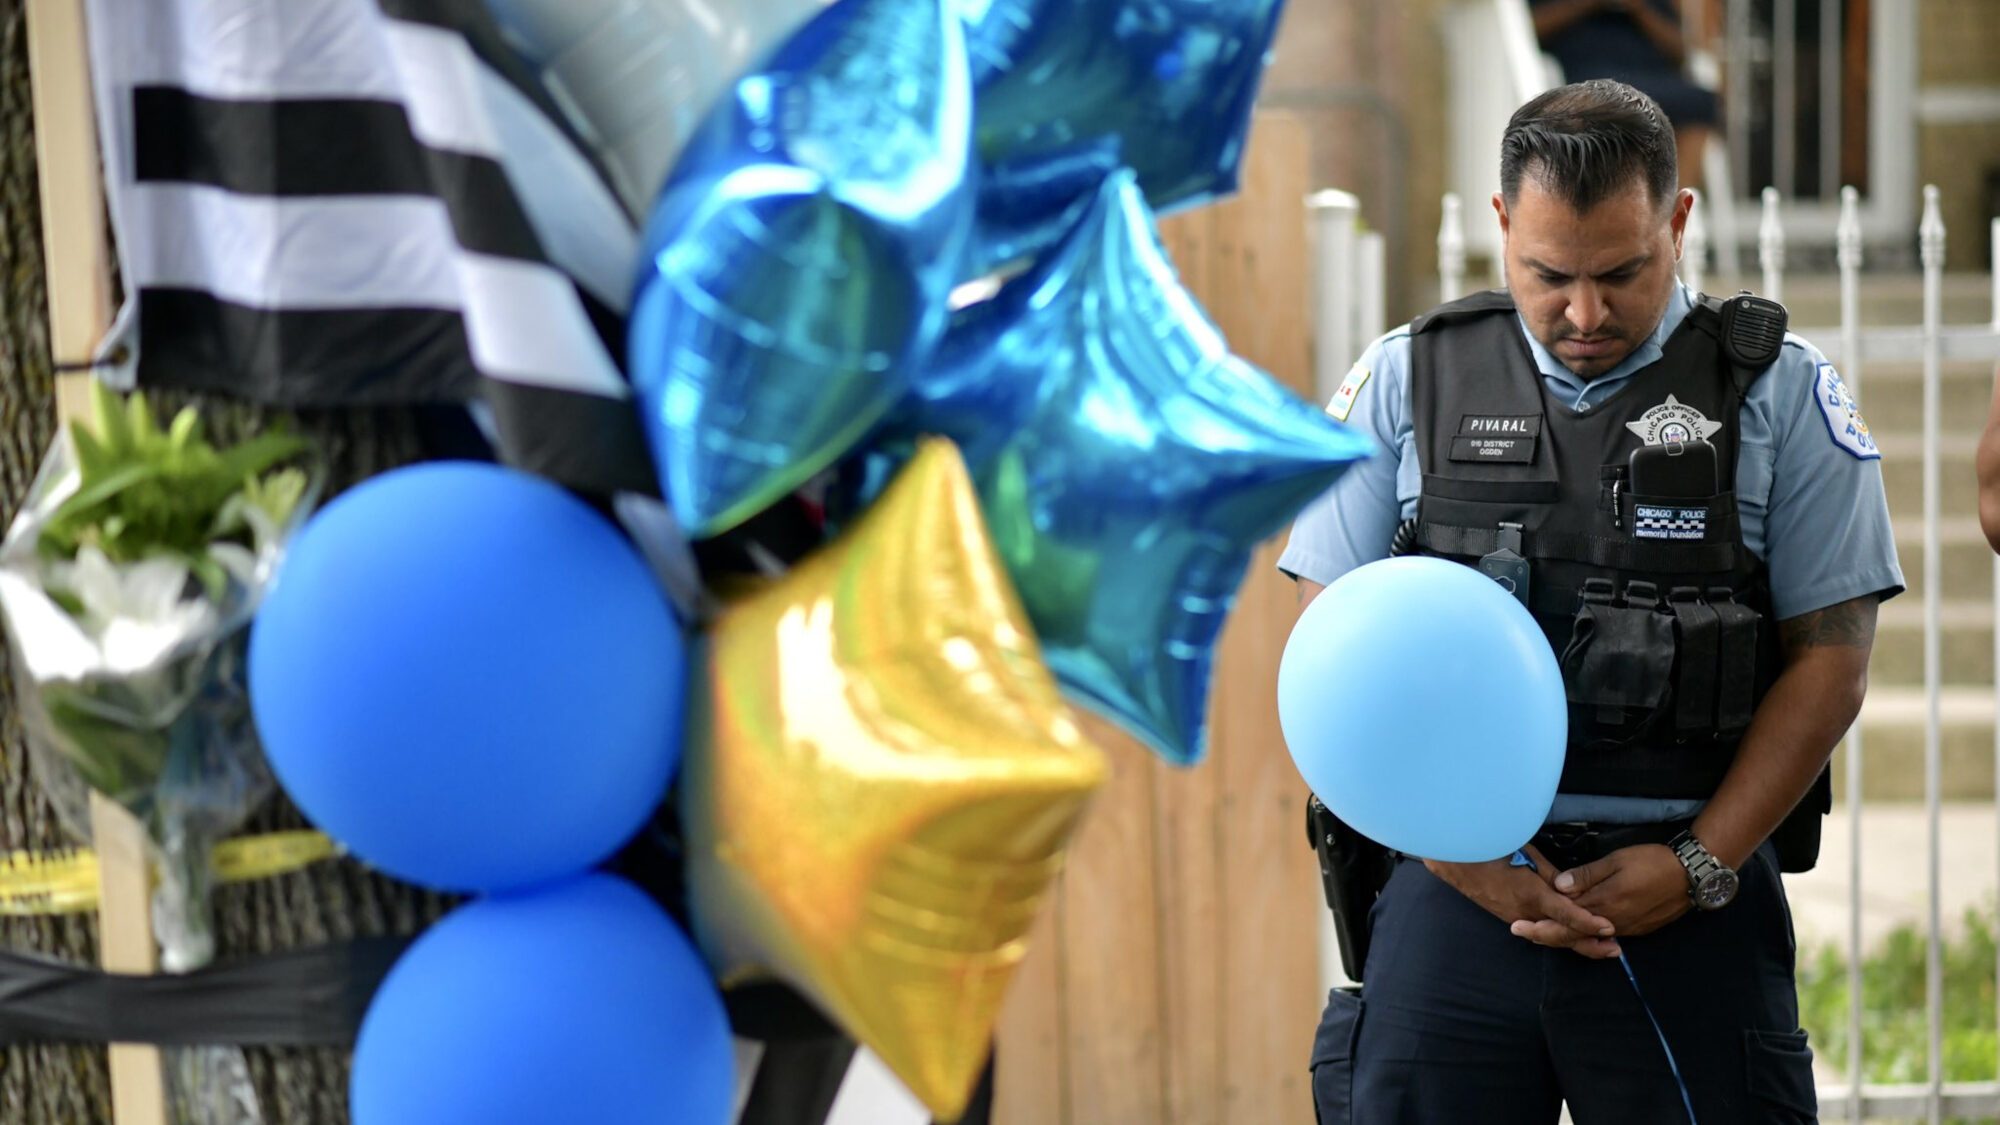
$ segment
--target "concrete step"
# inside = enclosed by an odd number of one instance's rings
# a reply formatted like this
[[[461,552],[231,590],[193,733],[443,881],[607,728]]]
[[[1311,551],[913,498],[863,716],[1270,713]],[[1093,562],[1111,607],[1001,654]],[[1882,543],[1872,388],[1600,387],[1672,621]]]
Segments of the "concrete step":
[[[1887,430],[1871,425],[1871,430],[1885,461],[1908,462],[1921,465],[1924,448],[1921,430]],[[1941,425],[1936,447],[1941,459],[1958,459],[1970,462],[1976,455],[1983,427],[1967,426],[1949,427]]]
[[[1869,272],[1864,268],[1860,281],[1859,320],[1864,326],[1921,324],[1923,319],[1923,280],[1920,272]],[[1833,272],[1789,273],[1784,279],[1780,298],[1787,307],[1794,330],[1806,335],[1837,335],[1840,312],[1838,274]],[[1946,272],[1941,281],[1941,318],[1944,323],[1983,323],[1992,319],[1991,274],[1967,270]],[[1723,296],[1736,291],[1720,279],[1705,287]],[[1735,283],[1756,290],[1761,289],[1761,276],[1755,273]],[[1984,239],[1983,229],[1975,236]]]
[[[1872,686],[1861,716],[1863,796],[1868,800],[1923,800],[1925,791],[1924,763],[1926,700],[1922,688]],[[1940,756],[1942,792],[1946,800],[1991,800],[1994,796],[1994,699],[1991,687],[1951,686],[1940,692]],[[1844,793],[1846,744],[1835,753],[1834,778],[1837,798]]]
[[[1941,597],[1948,600],[1991,601],[1994,589],[1994,556],[1975,515],[1967,515],[1940,518],[1940,557]],[[1897,551],[1907,582],[1908,592],[1890,603],[1890,607],[1919,603],[1923,595],[1922,523],[1920,514],[1892,518]]]
[[[1864,415],[1887,456],[1904,452],[1920,456],[1923,425],[1923,383],[1920,363],[1874,363],[1862,373],[1857,394]],[[1979,434],[1986,420],[1994,379],[1992,368],[1980,363],[1952,362],[1940,367],[1940,434]],[[1880,439],[1882,434],[1905,434],[1917,437],[1919,441],[1901,441],[1896,449]]]
[[[1977,518],[1977,484],[1973,455],[1969,449],[1947,449],[1941,444],[1939,455],[1939,510],[1941,516]],[[1924,510],[1923,467],[1920,456],[1885,456],[1881,468],[1891,516],[1900,519],[1921,519]]]
[[[1940,605],[1940,680],[1947,685],[1990,685],[1993,681],[1993,611],[1991,601],[1945,601]],[[1920,598],[1902,597],[1882,606],[1870,667],[1871,682],[1879,687],[1921,686],[1924,678],[1923,649],[1923,605]]]

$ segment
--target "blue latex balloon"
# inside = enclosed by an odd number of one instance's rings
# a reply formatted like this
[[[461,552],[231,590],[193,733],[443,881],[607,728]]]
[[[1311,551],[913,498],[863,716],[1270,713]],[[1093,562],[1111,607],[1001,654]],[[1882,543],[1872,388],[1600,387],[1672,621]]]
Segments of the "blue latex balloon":
[[[970,83],[960,22],[951,0],[844,0],[808,23],[757,70],[736,83],[683,154],[652,216],[629,329],[630,368],[665,491],[680,523],[697,537],[715,535],[763,509],[850,451],[897,400],[930,354],[946,322],[945,299],[960,267],[974,218]]]
[[[386,976],[362,1022],[352,1064],[351,1103],[354,1125],[727,1125],[732,1117],[734,1054],[723,1002],[693,946],[658,906],[625,881],[593,874],[528,894],[480,900],[460,908],[421,936]]]
[[[981,192],[978,265],[991,265],[1043,249],[1061,237],[1106,171],[1122,164],[1134,169],[1148,202],[1159,212],[1199,203],[1234,191],[1256,93],[1284,0],[976,0],[965,5],[977,106],[977,145],[988,174]]]
[[[991,534],[1032,619],[1049,666],[1072,697],[1113,717],[1169,760],[1187,764],[1203,756],[1212,649],[1253,550],[1372,446],[1231,353],[1174,275],[1130,172],[1104,179],[1083,221],[1057,249],[989,301],[963,311],[933,367],[883,432],[864,495],[920,434],[943,434],[959,444],[978,486]]]
[[[1540,828],[1552,803],[1564,761],[1568,719],[1561,673],[1545,634],[1525,608],[1492,579],[1460,564],[1433,558],[1397,558],[1366,565],[1339,578],[1316,597],[1296,623],[1283,653],[1278,680],[1278,709],[1284,737],[1301,775],[1330,810],[1359,831],[1395,850],[1442,861],[1479,862],[1507,856]]]
[[[304,813],[363,860],[400,878],[441,889],[475,891],[525,886],[581,872],[612,853],[641,826],[661,799],[679,759],[684,660],[681,632],[640,555],[598,513],[547,481],[494,465],[443,462],[396,470],[365,482],[327,505],[301,532],[252,628],[248,672],[253,710],[274,772]]]

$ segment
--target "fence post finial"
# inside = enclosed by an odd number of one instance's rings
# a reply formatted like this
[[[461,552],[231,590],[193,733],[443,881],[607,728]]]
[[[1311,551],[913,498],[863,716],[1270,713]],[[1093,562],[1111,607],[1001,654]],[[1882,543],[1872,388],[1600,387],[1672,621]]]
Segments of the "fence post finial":
[[[2000,216],[1991,221],[1990,238],[1992,251],[1991,256],[1993,275],[1992,281],[1993,323],[1996,332],[2000,332]]]
[[[1702,291],[1708,242],[1707,222],[1703,195],[1699,189],[1691,189],[1693,200],[1685,227],[1681,269],[1682,278],[1689,287],[1697,293]]]
[[[1841,188],[1839,216],[1836,231],[1836,256],[1837,264],[1841,270],[1859,270],[1862,265],[1862,228],[1859,216],[1859,192],[1853,185]]]
[[[1944,262],[1946,231],[1941,212],[1939,188],[1935,185],[1926,185],[1923,190],[1924,206],[1919,228],[1920,261],[1926,269],[1942,269]]]
[[[1307,196],[1313,260],[1314,364],[1317,399],[1323,403],[1332,395],[1366,340],[1359,337],[1359,319],[1357,313],[1357,246],[1361,210],[1359,197],[1341,190],[1322,190]]]
[[[1438,237],[1438,259],[1440,282],[1440,302],[1448,302],[1462,295],[1466,265],[1466,247],[1461,198],[1455,193],[1446,193],[1442,200],[1442,214]]]
[[[1782,301],[1782,276],[1785,260],[1785,234],[1780,215],[1780,194],[1775,187],[1767,186],[1762,191],[1762,214],[1759,231],[1759,255],[1763,278],[1764,296],[1775,301]]]
[[[1839,216],[1836,228],[1836,261],[1840,286],[1840,363],[1848,386],[1858,394],[1861,371],[1859,348],[1859,277],[1863,262],[1862,226],[1859,214],[1859,192],[1850,185],[1842,188]]]

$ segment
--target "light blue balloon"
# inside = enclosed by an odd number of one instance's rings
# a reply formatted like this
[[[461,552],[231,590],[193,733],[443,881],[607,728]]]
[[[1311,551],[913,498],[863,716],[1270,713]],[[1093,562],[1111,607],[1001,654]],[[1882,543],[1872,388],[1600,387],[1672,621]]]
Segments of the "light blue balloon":
[[[375,995],[360,1029],[354,1056],[351,1097],[354,1125],[542,1125],[563,1121],[599,1125],[726,1125],[732,1117],[734,1054],[723,1001],[693,945],[658,906],[630,884],[608,875],[590,875],[528,894],[484,899],[462,907],[421,936],[394,966]]]
[[[1338,579],[1315,598],[1294,627],[1281,660],[1277,703],[1284,737],[1300,773],[1329,809],[1360,832],[1395,850],[1442,861],[1479,862],[1507,856],[1530,839],[1547,817],[1564,762],[1568,716],[1560,668],[1544,632],[1524,607],[1490,578],[1466,566],[1436,558],[1397,558],[1363,566]]]

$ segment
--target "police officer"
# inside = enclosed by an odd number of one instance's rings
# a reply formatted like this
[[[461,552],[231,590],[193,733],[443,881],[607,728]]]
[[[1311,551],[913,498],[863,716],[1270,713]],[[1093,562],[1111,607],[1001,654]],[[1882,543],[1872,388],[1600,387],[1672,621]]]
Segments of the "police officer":
[[[1811,866],[1832,749],[1860,710],[1878,602],[1902,589],[1874,442],[1838,374],[1808,342],[1783,332],[1782,310],[1767,301],[1704,298],[1679,285],[1674,272],[1692,196],[1678,188],[1674,136],[1658,105],[1631,87],[1601,79],[1550,90],[1517,110],[1504,136],[1497,210],[1508,288],[1455,301],[1374,342],[1337,389],[1328,412],[1374,437],[1385,455],[1356,466],[1299,517],[1278,566],[1297,580],[1302,604],[1350,569],[1385,556],[1392,542],[1464,562],[1525,557],[1521,593],[1560,656],[1571,707],[1570,742],[1556,806],[1522,862],[1461,864],[1402,857],[1374,905],[1363,990],[1331,997],[1315,1046],[1314,1089],[1322,1121],[1378,1125],[1549,1124],[1566,1100],[1577,1124],[1807,1122],[1816,1114],[1808,1045],[1798,1023],[1790,917],[1778,871]]]

